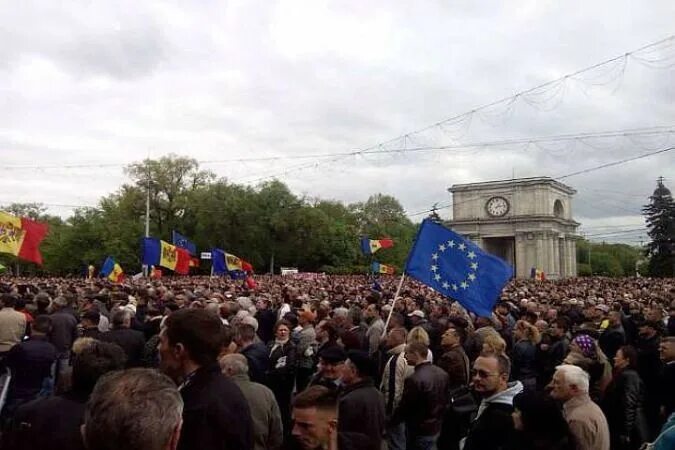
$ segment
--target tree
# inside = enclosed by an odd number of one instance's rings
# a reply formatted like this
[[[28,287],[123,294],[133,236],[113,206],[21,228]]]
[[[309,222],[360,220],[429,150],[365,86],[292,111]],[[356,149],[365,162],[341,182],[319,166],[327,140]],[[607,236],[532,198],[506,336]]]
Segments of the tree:
[[[124,170],[134,182],[136,187],[143,192],[150,191],[150,219],[154,227],[154,232],[157,236],[168,238],[170,233],[182,220],[188,206],[189,192],[206,185],[215,177],[210,171],[199,170],[198,162],[194,158],[181,157],[172,154],[156,160],[147,159],[140,163],[131,164]]]
[[[649,258],[648,272],[651,276],[662,277],[670,277],[675,276],[675,202],[672,197],[670,190],[665,187],[662,176],[657,181],[657,187],[650,199],[650,203],[644,206],[642,210],[647,223],[648,233],[651,240],[647,245],[646,254]]]

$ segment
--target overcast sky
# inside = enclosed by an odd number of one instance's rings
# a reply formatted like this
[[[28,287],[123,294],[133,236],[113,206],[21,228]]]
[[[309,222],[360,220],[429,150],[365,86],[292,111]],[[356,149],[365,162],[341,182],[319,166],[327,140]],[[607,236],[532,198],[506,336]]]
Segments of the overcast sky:
[[[675,42],[671,41],[635,58],[621,60],[524,97],[420,133],[410,133],[674,34],[675,3],[671,0],[631,1],[435,1],[413,2],[373,1],[253,1],[131,2],[37,2],[23,0],[0,5],[0,204],[34,201],[48,204],[52,213],[68,217],[74,205],[95,205],[100,197],[117,189],[125,180],[121,167],[144,158],[176,153],[205,161],[277,156],[275,161],[206,163],[202,166],[231,181],[253,183],[275,175],[297,194],[353,202],[378,192],[395,195],[410,214],[452,202],[447,189],[452,184],[531,176],[558,176],[675,145],[674,133],[566,142],[491,146],[487,148],[357,155],[336,159],[283,159],[290,156],[357,151],[409,134],[380,148],[384,150],[436,146],[675,125]],[[675,151],[563,180],[578,191],[574,206],[575,217],[589,235],[643,227],[640,211],[660,175],[675,190]],[[637,244],[642,233],[629,232],[610,238]],[[100,164],[104,167],[65,168],[71,164]]]

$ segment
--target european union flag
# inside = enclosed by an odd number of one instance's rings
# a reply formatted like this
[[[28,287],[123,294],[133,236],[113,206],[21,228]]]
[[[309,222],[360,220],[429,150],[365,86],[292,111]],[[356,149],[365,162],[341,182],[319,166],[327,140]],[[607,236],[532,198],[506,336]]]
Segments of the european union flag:
[[[225,258],[225,251],[215,248],[211,249],[211,260],[213,269],[213,273],[218,275],[227,273],[227,268]]]
[[[197,254],[196,245],[191,241],[187,238],[176,231],[174,229],[172,232],[172,241],[173,245],[186,249],[193,256]]]
[[[456,300],[464,307],[480,316],[489,317],[504,286],[513,275],[513,269],[504,261],[485,252],[469,240],[433,221],[426,219],[421,225],[415,242],[406,262],[405,273],[443,294]]]

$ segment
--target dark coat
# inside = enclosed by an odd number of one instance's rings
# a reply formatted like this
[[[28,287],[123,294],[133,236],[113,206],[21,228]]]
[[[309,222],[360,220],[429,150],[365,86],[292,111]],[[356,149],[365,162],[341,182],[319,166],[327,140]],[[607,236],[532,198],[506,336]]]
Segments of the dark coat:
[[[263,343],[253,343],[240,351],[241,354],[245,356],[248,362],[249,370],[249,377],[251,381],[264,384],[269,365],[268,349]]]
[[[7,447],[12,450],[85,450],[80,429],[84,419],[84,414],[87,395],[70,392],[66,394],[32,401],[19,407],[16,412],[10,434],[11,444]]]
[[[675,361],[673,361],[664,365],[661,384],[664,390],[662,398],[662,403],[665,411],[665,417],[669,417],[675,410]]]
[[[84,337],[88,337],[99,340],[102,334],[104,334],[99,331],[98,327],[94,327],[90,328],[83,328],[81,331],[81,336]]]
[[[537,349],[536,345],[529,341],[525,340],[521,340],[514,345],[512,356],[512,379],[521,381],[534,379],[537,374]]]
[[[217,363],[199,368],[183,387],[180,392],[184,402],[183,421],[181,434],[178,446],[178,450],[223,450],[227,449],[242,450],[248,450],[253,448],[253,425],[248,404],[241,391],[233,381],[223,376]]]
[[[459,345],[450,349],[443,354],[436,364],[447,373],[449,377],[449,387],[451,390],[459,387],[468,385],[469,371],[469,360],[463,348]]]
[[[57,349],[44,337],[34,337],[26,341],[18,344],[12,347],[7,354],[4,364],[12,370],[12,377],[9,392],[9,399],[31,400],[39,394],[43,386],[44,380],[51,376],[51,368],[57,357]]]
[[[449,376],[444,370],[427,362],[416,365],[414,373],[405,380],[403,393],[399,406],[392,419],[393,424],[404,421],[410,434],[416,436],[433,436],[440,432],[444,414],[449,401]]]
[[[52,327],[50,335],[50,342],[56,347],[58,354],[64,354],[70,350],[74,341],[78,338],[77,321],[74,315],[66,311],[62,310],[63,311],[58,311],[50,315]]]
[[[273,330],[277,320],[275,312],[269,309],[264,309],[256,312],[255,317],[258,322],[258,329],[257,334],[261,341],[266,344],[275,339]]]
[[[269,347],[269,367],[266,378],[266,384],[274,394],[280,409],[285,436],[290,434],[291,417],[290,404],[295,381],[296,357],[296,347],[290,340],[283,345],[276,346],[274,341],[270,342]]]
[[[644,385],[637,372],[632,369],[626,369],[616,373],[606,390],[601,405],[609,426],[612,448],[621,448],[619,436],[628,436],[633,444],[631,448],[636,448],[648,439],[648,429],[643,408],[645,393]]]
[[[101,334],[100,339],[101,341],[113,343],[119,345],[124,351],[127,357],[126,367],[138,367],[142,365],[145,342],[145,338],[142,332],[128,328],[120,328],[118,329],[114,329],[108,332]]]
[[[340,396],[338,411],[338,434],[346,435],[351,434],[372,437],[370,445],[360,448],[369,448],[375,450],[380,450],[385,430],[385,416],[384,399],[381,393],[375,387],[372,379],[368,378],[349,386],[345,386]]]
[[[503,450],[510,449],[514,431],[512,418],[513,406],[505,403],[490,403],[483,412],[479,418],[471,423],[470,430],[465,442],[464,450]]]
[[[609,328],[603,332],[598,341],[600,347],[610,361],[612,361],[620,347],[626,343],[626,338],[624,330],[622,326]]]

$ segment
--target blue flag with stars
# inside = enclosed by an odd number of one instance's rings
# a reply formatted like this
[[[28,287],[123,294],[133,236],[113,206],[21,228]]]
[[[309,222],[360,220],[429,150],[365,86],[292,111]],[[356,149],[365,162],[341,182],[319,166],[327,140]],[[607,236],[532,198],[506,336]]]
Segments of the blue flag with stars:
[[[189,255],[195,256],[197,253],[196,245],[186,237],[174,230],[172,232],[172,239],[173,245],[186,249],[191,254]]]
[[[471,241],[435,222],[426,218],[421,225],[415,242],[406,262],[405,273],[444,295],[455,299],[464,307],[480,316],[489,317],[504,286],[513,276],[513,269],[504,261],[483,251]]]

